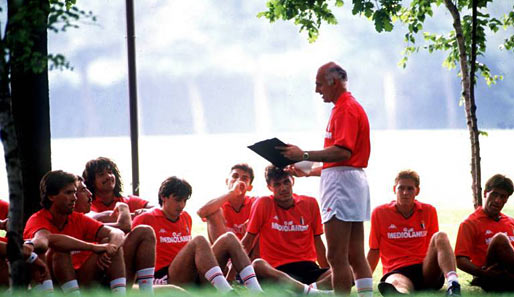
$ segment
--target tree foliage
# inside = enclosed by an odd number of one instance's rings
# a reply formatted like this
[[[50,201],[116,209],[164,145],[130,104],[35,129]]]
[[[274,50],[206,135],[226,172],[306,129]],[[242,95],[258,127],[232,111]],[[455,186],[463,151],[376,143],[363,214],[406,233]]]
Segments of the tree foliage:
[[[393,30],[396,22],[405,24],[406,31],[404,40],[406,44],[400,64],[404,68],[410,55],[423,49],[431,53],[435,51],[445,51],[447,55],[443,65],[453,70],[459,62],[459,55],[455,30],[451,30],[445,34],[435,33],[425,31],[425,21],[434,15],[434,10],[444,5],[444,0],[414,0],[410,1],[394,0],[353,0],[352,14],[361,15],[372,21],[377,32],[388,32]],[[268,10],[258,14],[259,17],[265,17],[271,22],[278,20],[291,20],[300,27],[300,31],[307,31],[309,41],[314,42],[319,35],[320,28],[323,23],[332,24],[337,24],[337,20],[332,11],[333,8],[343,7],[344,2],[340,0],[268,0],[267,5]],[[496,33],[500,30],[506,30],[514,28],[514,4],[511,10],[499,16],[494,16],[487,12],[487,7],[494,0],[478,0],[478,11],[477,34],[478,56],[483,56],[486,51],[487,34]],[[455,5],[462,17],[462,26],[466,49],[471,50],[471,35],[472,19],[471,14],[472,0],[455,0]],[[476,66],[488,85],[496,83],[501,76],[492,74],[488,66],[481,62],[477,62]],[[499,47],[505,50],[514,50],[514,34],[507,37]],[[419,40],[423,39],[424,43],[420,44]],[[466,54],[471,57],[471,51]]]
[[[40,0],[31,0],[25,1],[17,0],[11,1],[7,1],[7,7],[0,7],[0,12],[4,9],[15,9],[17,12],[9,16],[7,20],[8,24],[6,32],[1,32],[0,49],[3,54],[4,61],[7,65],[7,72],[11,65],[14,67],[21,67],[25,71],[39,73],[49,70],[58,69],[71,68],[70,63],[66,59],[64,55],[60,53],[50,53],[44,56],[39,52],[33,50],[36,36],[33,32],[40,28],[45,28],[49,31],[55,33],[64,32],[71,28],[79,28],[78,24],[79,20],[83,22],[87,20],[96,21],[96,18],[91,11],[82,10],[75,6],[77,0],[49,0],[49,8],[43,8],[39,6]],[[21,49],[16,55],[12,55],[14,47]]]

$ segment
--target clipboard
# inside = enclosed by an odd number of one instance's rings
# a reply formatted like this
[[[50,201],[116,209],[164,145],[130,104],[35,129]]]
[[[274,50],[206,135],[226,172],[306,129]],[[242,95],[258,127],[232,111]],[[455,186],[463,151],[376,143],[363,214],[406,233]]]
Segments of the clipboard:
[[[286,144],[277,138],[272,138],[261,141],[247,147],[276,166],[282,168],[286,166],[292,164],[297,162],[292,160],[291,160],[283,156],[279,150],[274,147],[281,146],[287,146]]]

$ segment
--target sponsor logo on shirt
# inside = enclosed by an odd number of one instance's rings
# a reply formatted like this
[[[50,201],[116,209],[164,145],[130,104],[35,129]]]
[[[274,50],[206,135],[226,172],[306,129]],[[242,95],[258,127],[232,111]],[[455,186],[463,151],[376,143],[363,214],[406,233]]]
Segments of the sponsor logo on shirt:
[[[308,230],[310,226],[301,224],[297,225],[294,224],[293,221],[285,221],[282,225],[278,223],[274,222],[271,223],[271,228],[282,232],[303,232]]]
[[[488,235],[494,233],[490,230],[486,230],[485,233],[485,235]]]
[[[397,227],[393,224],[392,224],[387,228],[390,229],[396,229]]]
[[[273,219],[278,221],[278,216],[275,215],[273,218]]]
[[[332,133],[327,131],[325,134],[325,138],[330,139],[332,139]]]
[[[181,233],[172,232],[172,236],[160,236],[159,239],[161,243],[177,243],[188,242],[191,240],[192,236],[190,235],[186,235],[182,236]]]
[[[403,231],[397,232],[388,232],[386,236],[390,239],[398,239],[411,238],[415,238],[426,237],[427,235],[427,231],[423,230],[424,231],[414,231],[414,228],[404,228]]]
[[[163,228],[161,228],[159,232],[160,233],[166,233],[166,230]]]

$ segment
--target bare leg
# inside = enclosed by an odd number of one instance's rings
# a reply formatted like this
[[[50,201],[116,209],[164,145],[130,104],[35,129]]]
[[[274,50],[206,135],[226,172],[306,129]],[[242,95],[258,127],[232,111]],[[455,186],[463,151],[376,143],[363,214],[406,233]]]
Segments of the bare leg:
[[[177,255],[170,265],[168,271],[169,283],[175,285],[181,285],[194,282],[194,281],[198,273],[202,276],[211,268],[218,265],[209,243],[203,236],[197,236],[190,241]]]
[[[506,268],[509,272],[514,273],[514,250],[509,241],[509,239],[506,235],[502,233],[498,233],[492,239],[487,251],[486,266],[490,266],[496,264],[500,264],[501,266]]]
[[[238,238],[232,232],[228,232],[219,237],[215,242],[212,247],[215,256],[217,261],[222,269],[227,265],[228,259],[232,259],[232,264],[237,272],[241,271],[244,268],[251,264],[250,260],[248,256],[245,252]]]
[[[207,230],[210,243],[212,244],[222,235],[227,232],[227,229],[225,224],[225,220],[221,211],[221,209],[218,209],[217,211],[209,216],[206,217],[207,223]]]
[[[371,269],[370,268],[364,252],[364,231],[363,222],[351,222],[351,232],[349,246],[349,259],[352,270],[355,275],[355,279],[370,278],[372,277]]]
[[[396,273],[390,275],[386,278],[385,282],[392,284],[396,289],[399,292],[405,294],[409,294],[414,291],[414,286],[411,280],[402,274]]]
[[[437,232],[431,238],[427,253],[423,262],[423,275],[426,285],[436,285],[442,273],[446,274],[451,271],[456,271],[456,260],[450,242],[446,233],[442,232]]]
[[[336,294],[340,294],[349,295],[350,293],[353,276],[350,272],[350,265],[348,257],[349,243],[351,236],[351,231],[352,223],[348,222],[344,222],[333,218],[325,224],[325,231],[327,243],[327,258],[332,270],[332,284]]]
[[[316,282],[316,285],[318,289],[328,290],[332,290],[333,289],[332,284],[332,273],[330,269],[328,270],[320,276]]]
[[[132,230],[126,237],[123,245],[125,268],[126,268],[127,288],[131,288],[134,281],[135,274],[138,270],[155,267],[155,251],[156,239],[154,231],[152,227],[144,225],[139,225]]]
[[[48,259],[51,267],[53,278],[61,285],[77,278],[75,271],[73,267],[72,260],[70,253],[64,252],[59,252],[53,251]]]
[[[303,292],[304,288],[304,284],[294,279],[287,274],[272,267],[269,263],[262,259],[255,259],[252,264],[259,279],[269,280],[273,282],[280,283],[290,287],[296,292]]]

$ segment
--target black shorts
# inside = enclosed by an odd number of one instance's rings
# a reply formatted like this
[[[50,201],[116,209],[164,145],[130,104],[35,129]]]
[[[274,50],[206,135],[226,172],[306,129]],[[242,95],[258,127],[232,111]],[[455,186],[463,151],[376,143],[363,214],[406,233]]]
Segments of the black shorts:
[[[168,266],[166,266],[157,271],[155,271],[154,276],[155,279],[161,279],[166,276],[167,278],[168,274]]]
[[[405,276],[411,280],[413,284],[416,291],[427,290],[439,290],[444,284],[445,279],[443,274],[441,274],[440,278],[435,285],[425,284],[423,276],[422,263],[401,267],[389,272],[382,277],[380,281],[384,282],[387,278],[389,276],[396,273],[401,274]]]
[[[162,268],[154,273],[154,279],[157,280],[165,280],[167,285],[168,283],[168,272],[169,266],[166,266]],[[202,283],[200,276],[197,274],[194,281],[191,285],[201,285]],[[163,283],[161,282],[156,282],[161,284]],[[155,280],[154,283],[156,283]]]
[[[305,284],[310,284],[317,281],[322,274],[328,270],[328,268],[320,268],[315,262],[307,261],[303,261],[299,262],[294,262],[286,264],[276,267],[276,269],[286,273],[293,278]]]

